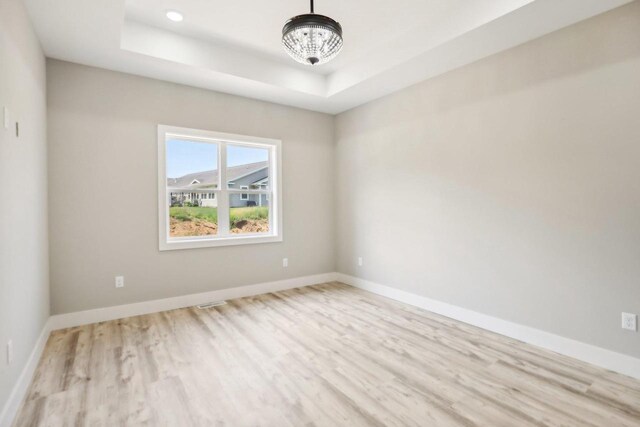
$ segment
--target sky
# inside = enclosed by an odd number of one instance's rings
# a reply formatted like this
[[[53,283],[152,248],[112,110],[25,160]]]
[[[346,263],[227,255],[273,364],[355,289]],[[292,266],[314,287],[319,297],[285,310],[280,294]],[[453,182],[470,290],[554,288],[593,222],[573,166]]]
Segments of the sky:
[[[177,178],[185,175],[191,173],[217,169],[218,155],[218,144],[202,143],[173,139],[166,142],[167,178]],[[231,145],[227,145],[227,162],[228,166],[234,166],[268,160],[268,150],[260,148],[253,148]]]

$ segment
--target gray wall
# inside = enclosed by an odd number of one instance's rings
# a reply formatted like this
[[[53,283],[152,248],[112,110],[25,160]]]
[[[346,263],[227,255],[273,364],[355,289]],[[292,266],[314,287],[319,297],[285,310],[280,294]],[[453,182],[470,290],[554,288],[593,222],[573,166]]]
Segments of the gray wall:
[[[13,387],[29,356],[49,314],[48,254],[47,229],[46,92],[45,60],[21,1],[1,0],[0,5],[0,286],[0,412],[4,406]],[[11,124],[8,130],[3,129],[1,109],[4,105],[10,108]],[[14,346],[14,361],[10,366],[6,366],[6,342],[11,339]],[[15,120],[20,121],[20,139],[15,136]]]
[[[48,93],[50,193],[51,287],[53,313],[61,313],[193,293],[333,271],[335,266],[333,250],[333,120],[332,116],[54,60],[48,60]],[[281,139],[283,160],[284,243],[158,252],[157,176],[157,124],[162,124]],[[125,275],[125,288],[114,289],[115,275]],[[289,257],[289,268],[282,268],[282,257]]]
[[[339,115],[336,120],[337,198],[337,221],[338,271],[635,356],[640,358],[640,334],[621,330],[621,311],[640,312],[640,1],[618,9]],[[357,268],[356,257],[364,257],[364,267]]]

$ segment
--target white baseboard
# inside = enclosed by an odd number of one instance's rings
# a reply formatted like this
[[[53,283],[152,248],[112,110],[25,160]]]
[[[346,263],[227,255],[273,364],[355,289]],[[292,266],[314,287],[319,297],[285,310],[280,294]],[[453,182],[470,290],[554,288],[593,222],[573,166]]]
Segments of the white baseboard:
[[[398,301],[414,306],[518,340],[534,345],[623,374],[640,379],[640,359],[540,330],[432,299],[341,273],[335,273],[335,280]]]
[[[99,322],[152,313],[197,305],[211,301],[225,300],[250,296],[317,284],[335,280],[335,273],[326,273],[316,275],[306,276],[270,282],[211,291],[207,292],[121,305],[76,312],[55,315],[51,316],[51,330],[55,330]]]
[[[0,427],[9,427],[11,426],[29,387],[43,351],[51,330],[50,317],[45,324],[24,367],[5,404],[0,413]]]

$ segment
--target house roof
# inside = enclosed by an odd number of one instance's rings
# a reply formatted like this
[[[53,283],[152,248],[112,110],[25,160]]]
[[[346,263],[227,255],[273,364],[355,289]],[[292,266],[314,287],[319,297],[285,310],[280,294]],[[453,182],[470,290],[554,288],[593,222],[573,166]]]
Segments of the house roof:
[[[218,182],[218,169],[213,170],[197,172],[189,174],[176,178],[167,178],[167,186],[171,188],[186,188],[193,189],[217,186]],[[264,169],[268,168],[268,161],[240,165],[227,168],[227,180],[231,182],[242,177],[246,176]],[[263,178],[258,179],[262,180]]]

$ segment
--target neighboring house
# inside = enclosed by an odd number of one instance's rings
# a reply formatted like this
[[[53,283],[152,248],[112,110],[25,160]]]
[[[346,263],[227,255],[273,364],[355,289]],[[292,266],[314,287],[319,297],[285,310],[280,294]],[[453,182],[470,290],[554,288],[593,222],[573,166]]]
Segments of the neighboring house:
[[[198,202],[199,206],[212,207],[217,207],[216,194],[203,191],[204,190],[214,190],[218,188],[218,170],[212,170],[188,174],[178,178],[168,178],[167,182],[172,204],[181,204],[187,201],[191,203]],[[227,168],[228,189],[244,189],[251,190],[268,189],[268,161],[260,162],[237,166]],[[268,206],[268,195],[262,194],[239,193],[230,195],[230,207],[259,206]]]

